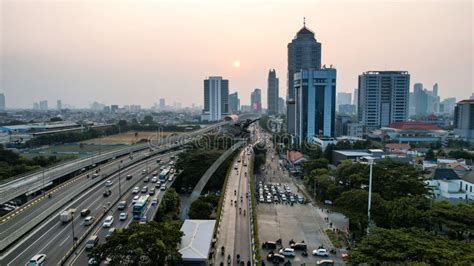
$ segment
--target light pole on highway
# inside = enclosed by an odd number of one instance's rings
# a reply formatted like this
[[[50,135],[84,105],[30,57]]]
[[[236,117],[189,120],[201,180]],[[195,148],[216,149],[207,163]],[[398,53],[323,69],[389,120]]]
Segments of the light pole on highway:
[[[76,240],[74,228],[74,212],[71,213],[72,219],[71,225],[72,227],[72,232],[73,246],[75,249],[76,245]]]
[[[368,161],[370,167],[369,174],[369,183],[368,202],[368,211],[367,216],[368,214],[367,234],[368,234],[370,230],[371,216],[370,212],[371,210],[371,200],[372,188],[372,184],[373,158],[369,158]]]
[[[45,186],[45,170],[43,166],[42,171],[42,188],[44,194]]]
[[[119,176],[118,174],[119,180],[119,197],[123,196],[122,195],[121,190],[121,161],[119,164]]]

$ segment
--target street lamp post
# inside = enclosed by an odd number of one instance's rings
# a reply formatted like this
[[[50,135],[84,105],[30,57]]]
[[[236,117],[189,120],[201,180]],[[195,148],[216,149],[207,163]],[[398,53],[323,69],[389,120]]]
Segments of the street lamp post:
[[[43,166],[42,171],[42,188],[44,194],[45,186],[45,170]]]
[[[122,195],[121,190],[121,164],[119,164],[119,176],[118,174],[119,180],[119,197],[123,196]]]
[[[373,159],[369,159],[369,164],[370,168],[369,173],[369,183],[368,200],[368,211],[367,216],[368,214],[367,234],[368,234],[370,229],[371,217],[370,210],[371,212],[371,202],[372,186],[372,182],[373,164]]]
[[[76,246],[76,240],[74,228],[74,212],[72,212],[71,217],[72,215],[72,220],[71,224],[72,228],[72,233],[73,245],[74,249]]]

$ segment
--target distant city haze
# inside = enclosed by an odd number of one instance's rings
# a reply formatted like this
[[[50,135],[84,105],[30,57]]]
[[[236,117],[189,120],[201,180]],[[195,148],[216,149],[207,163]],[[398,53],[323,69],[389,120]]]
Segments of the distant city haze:
[[[286,97],[287,63],[287,45],[303,25],[303,17],[306,17],[306,26],[313,31],[318,42],[322,43],[322,64],[333,65],[337,70],[337,92],[352,92],[357,86],[358,75],[370,70],[407,70],[411,76],[411,92],[414,83],[419,82],[429,89],[438,82],[440,98],[455,97],[459,100],[468,98],[473,91],[473,1],[363,1],[157,1],[42,1],[0,0],[0,54],[1,58],[0,91],[5,93],[7,107],[32,107],[33,102],[48,100],[52,106],[59,98],[64,104],[87,108],[93,101],[109,104],[140,104],[147,108],[164,97],[169,105],[180,101],[184,106],[203,105],[203,80],[210,76],[221,76],[229,81],[229,92],[238,91],[242,106],[250,104],[250,92],[256,88],[262,88],[263,108],[267,107],[266,100],[268,70],[274,68],[279,79],[280,96]]]

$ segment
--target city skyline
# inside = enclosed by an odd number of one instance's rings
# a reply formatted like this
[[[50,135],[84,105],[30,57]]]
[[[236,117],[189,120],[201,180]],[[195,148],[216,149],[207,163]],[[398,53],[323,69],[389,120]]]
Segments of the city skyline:
[[[343,3],[304,2],[298,6],[288,2],[275,3],[251,2],[223,4],[217,2],[191,3],[124,2],[104,3],[83,2],[63,3],[3,1],[1,5],[2,19],[1,77],[0,88],[7,100],[7,108],[17,107],[30,108],[33,102],[47,100],[52,103],[59,99],[64,103],[85,108],[95,101],[111,104],[151,106],[161,98],[165,98],[170,102],[181,102],[186,106],[202,102],[202,80],[213,75],[225,76],[231,83],[229,91],[238,91],[242,102],[250,102],[250,92],[255,88],[263,88],[262,94],[266,94],[267,70],[271,68],[282,74],[281,95],[286,95],[286,46],[302,26],[304,16],[308,28],[314,31],[317,40],[323,44],[322,64],[333,64],[338,70],[338,92],[352,92],[357,86],[357,78],[360,73],[373,70],[406,70],[410,72],[412,84],[422,82],[429,87],[438,82],[441,99],[455,96],[458,100],[467,99],[472,92],[472,3],[467,1],[424,3],[405,2],[389,3],[355,2]],[[227,34],[230,30],[231,34],[211,45],[205,40],[212,36]],[[218,11],[216,17],[206,17],[198,12],[203,8],[208,12]],[[262,97],[263,108],[267,108],[266,97]],[[272,15],[262,12],[269,9],[273,9]],[[392,29],[386,25],[398,25]],[[176,89],[186,92],[177,94]],[[385,38],[376,38],[382,33]],[[190,42],[195,49],[189,49]],[[384,53],[389,48],[390,55]]]

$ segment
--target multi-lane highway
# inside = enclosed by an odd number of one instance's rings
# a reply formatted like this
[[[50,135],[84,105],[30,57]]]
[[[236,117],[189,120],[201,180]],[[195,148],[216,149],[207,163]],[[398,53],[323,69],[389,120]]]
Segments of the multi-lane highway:
[[[147,164],[156,167],[160,167],[155,163],[158,157],[154,157],[137,164],[113,175],[109,178],[102,180],[91,189],[87,190],[68,204],[62,207],[61,210],[72,208],[76,208],[76,214],[71,222],[64,224],[60,222],[58,215],[53,215],[3,254],[0,260],[0,265],[21,265],[27,262],[30,258],[36,254],[43,253],[47,255],[47,264],[57,264],[73,245],[73,230],[75,237],[79,238],[86,233],[88,226],[83,225],[85,219],[78,214],[83,209],[89,209],[92,216],[99,217],[109,206],[119,198],[119,184],[120,182],[120,190],[123,194],[142,181],[142,171]],[[108,189],[113,193],[108,197],[104,197],[103,192]],[[106,188],[104,183],[108,180],[113,181],[112,185]],[[165,160],[169,159],[170,154],[167,154],[158,156]],[[126,180],[126,175],[131,175],[134,177],[130,180]],[[121,177],[119,182],[119,176]]]
[[[132,193],[132,187],[124,193],[124,195],[116,203],[112,205],[106,216],[110,215],[114,217],[113,228],[123,228],[128,226],[133,221],[132,214],[132,201],[134,196],[139,196],[146,195],[149,193],[140,192],[136,194]],[[140,188],[140,189],[146,186],[150,189],[155,187],[155,194],[150,196],[149,203],[144,214],[147,221],[152,220],[157,210],[167,189],[171,186],[174,181],[174,177],[170,182],[168,178],[164,183],[162,180],[161,184],[165,184],[166,190],[160,190],[156,183],[152,183],[150,180],[146,182],[144,176],[141,176],[139,182],[133,185]],[[65,264],[68,265],[87,265],[89,258],[88,253],[85,249],[85,240],[77,249],[76,254],[73,254]],[[86,240],[93,235],[97,235],[99,238],[99,243],[104,243],[106,236],[109,232],[110,228],[106,228],[102,227],[104,218],[96,224],[87,237]],[[127,206],[125,210],[118,210],[118,204],[119,201],[127,201]],[[120,213],[124,212],[128,214],[127,220],[120,221]],[[166,165],[170,161],[169,156],[162,158],[162,165]],[[154,200],[158,201],[156,205],[151,204]]]

